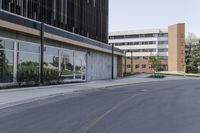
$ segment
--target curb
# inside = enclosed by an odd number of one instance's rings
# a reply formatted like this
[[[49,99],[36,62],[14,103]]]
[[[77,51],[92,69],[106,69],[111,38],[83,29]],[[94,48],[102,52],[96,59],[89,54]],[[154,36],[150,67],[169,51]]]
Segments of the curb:
[[[49,98],[53,98],[54,97],[68,94],[72,94],[78,92],[95,91],[105,89],[116,87],[122,87],[132,85],[139,85],[143,83],[148,83],[153,82],[153,83],[157,82],[174,81],[174,79],[172,79],[170,80],[153,81],[144,81],[133,83],[123,83],[116,85],[110,85],[103,87],[89,87],[85,89],[81,90],[82,89],[76,90],[76,89],[70,92],[63,92],[52,94],[51,94],[44,96],[39,96],[34,98],[26,99],[20,101],[8,103],[9,104],[4,104],[0,105],[0,110],[3,109],[19,105],[24,104],[30,103],[35,101],[42,100]],[[0,93],[12,92],[17,90],[18,91],[26,91],[33,90],[33,88],[36,89],[43,89],[47,88],[64,87],[71,86],[76,85],[74,86],[80,85],[79,83],[77,84],[71,84],[59,85],[47,86],[35,87],[27,88],[23,88],[23,90],[16,89],[12,90],[6,90],[2,92],[1,90]],[[184,79],[175,79],[178,80],[186,80]],[[196,78],[195,80],[197,80]]]

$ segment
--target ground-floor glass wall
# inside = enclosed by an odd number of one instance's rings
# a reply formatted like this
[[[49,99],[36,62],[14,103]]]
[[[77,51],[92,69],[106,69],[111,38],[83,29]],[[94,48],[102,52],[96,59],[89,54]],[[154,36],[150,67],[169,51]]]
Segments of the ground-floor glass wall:
[[[65,79],[65,80],[69,80],[74,79],[74,52],[69,50],[64,50],[64,48],[61,52],[61,77]]]
[[[85,81],[86,75],[86,57],[84,53],[76,52],[75,53],[75,75],[76,79],[84,79]]]
[[[13,53],[14,46],[14,42],[10,41],[5,41],[2,39],[0,39],[0,83],[14,82],[13,81],[13,66],[14,62],[13,64],[14,52]]]
[[[39,75],[40,57],[40,49],[39,45],[34,44],[30,43],[22,42],[17,42],[17,81],[20,82],[29,82],[33,81],[37,83],[39,82]]]
[[[40,44],[33,43],[15,40],[0,38],[0,83],[19,82],[30,82],[39,83],[40,69]],[[61,80],[65,82],[66,81],[79,80],[83,81],[86,80],[86,52],[84,52],[73,50],[62,48],[50,46],[47,43],[44,47],[44,62],[43,66],[44,70],[43,72],[45,82]]]

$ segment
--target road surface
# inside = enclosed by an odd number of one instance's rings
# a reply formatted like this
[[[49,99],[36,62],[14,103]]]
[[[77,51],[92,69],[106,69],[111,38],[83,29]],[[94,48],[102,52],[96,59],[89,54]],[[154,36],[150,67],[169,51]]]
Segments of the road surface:
[[[77,92],[77,94],[65,95],[60,96],[30,103],[1,110],[0,111],[0,133],[200,133],[200,80],[181,80],[179,81],[172,81],[156,82],[136,84],[125,86],[109,88],[99,90],[90,92]]]

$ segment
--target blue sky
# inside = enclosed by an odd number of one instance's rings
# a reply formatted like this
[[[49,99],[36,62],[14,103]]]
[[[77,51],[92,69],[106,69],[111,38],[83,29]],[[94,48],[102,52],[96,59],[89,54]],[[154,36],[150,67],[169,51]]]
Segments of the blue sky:
[[[155,28],[167,28],[168,25],[171,25],[177,23],[182,22],[186,23],[186,35],[189,31],[197,35],[196,36],[200,37],[200,0],[109,0],[110,7],[109,8],[109,31],[130,30],[138,29]]]

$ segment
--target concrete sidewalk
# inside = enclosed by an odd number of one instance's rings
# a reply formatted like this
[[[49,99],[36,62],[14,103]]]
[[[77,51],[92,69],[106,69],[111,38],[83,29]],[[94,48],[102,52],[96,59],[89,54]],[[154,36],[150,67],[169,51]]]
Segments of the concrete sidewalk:
[[[109,87],[124,85],[134,84],[148,82],[160,81],[175,80],[197,79],[200,79],[200,78],[186,78],[174,76],[169,76],[163,79],[159,79],[147,78],[148,74],[142,74],[138,75],[124,78],[121,78],[113,80],[102,80],[89,82],[72,84],[59,85],[49,86],[34,87],[28,88],[21,88],[6,90],[0,90],[0,109],[1,109],[21,104],[27,103],[38,100],[45,99],[51,97],[58,96],[60,95],[73,93],[78,91],[91,90],[99,89]]]

